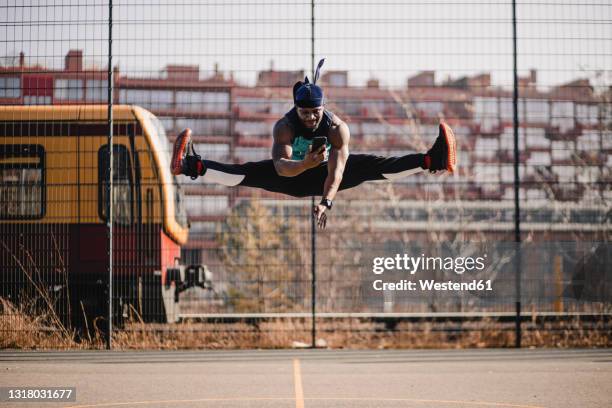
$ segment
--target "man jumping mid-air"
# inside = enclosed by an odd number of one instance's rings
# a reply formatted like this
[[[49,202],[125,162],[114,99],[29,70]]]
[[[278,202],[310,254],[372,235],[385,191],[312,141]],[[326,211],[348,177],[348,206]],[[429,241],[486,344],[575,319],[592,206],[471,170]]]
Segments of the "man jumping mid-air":
[[[440,123],[438,136],[432,147],[424,154],[410,154],[399,157],[385,157],[363,154],[349,154],[350,133],[347,124],[325,108],[323,90],[316,83],[324,60],[320,60],[312,84],[306,77],[304,82],[297,82],[293,88],[294,107],[277,122],[273,129],[272,159],[241,164],[227,164],[203,159],[195,153],[191,141],[191,129],[185,129],[176,137],[171,164],[171,172],[176,175],[182,174],[193,178],[202,177],[205,182],[217,183],[228,186],[245,186],[259,188],[296,197],[322,196],[322,200],[313,210],[319,227],[324,228],[327,220],[326,210],[330,210],[337,191],[352,188],[366,181],[377,180],[392,180],[425,170],[432,172],[444,170],[454,172],[456,165],[456,142],[451,128],[446,123]],[[312,152],[313,141],[324,142],[319,148]]]

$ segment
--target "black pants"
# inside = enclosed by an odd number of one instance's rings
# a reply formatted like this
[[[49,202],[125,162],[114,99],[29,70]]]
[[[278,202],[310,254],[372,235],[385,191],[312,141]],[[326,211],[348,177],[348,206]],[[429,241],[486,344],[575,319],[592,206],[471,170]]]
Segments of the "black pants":
[[[233,175],[245,175],[238,185],[259,188],[273,192],[282,193],[296,197],[314,196],[323,194],[324,183],[328,173],[327,161],[294,177],[286,177],[278,175],[271,160],[265,160],[257,162],[249,162],[242,164],[226,164],[208,160],[202,160],[205,168]],[[344,170],[343,177],[339,190],[349,189],[367,181],[389,179],[402,172],[422,167],[424,163],[424,154],[412,154],[400,157],[385,157],[362,154],[350,154]]]

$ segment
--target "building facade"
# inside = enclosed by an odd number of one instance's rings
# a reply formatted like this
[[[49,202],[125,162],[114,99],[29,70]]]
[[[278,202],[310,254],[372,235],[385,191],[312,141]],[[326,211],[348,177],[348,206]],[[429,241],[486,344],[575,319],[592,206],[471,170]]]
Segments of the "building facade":
[[[431,70],[408,78],[404,89],[383,89],[374,77],[363,87],[350,87],[348,71],[328,71],[320,78],[327,92],[328,107],[348,123],[351,131],[351,151],[393,156],[426,150],[436,137],[438,122],[443,119],[454,128],[459,144],[460,165],[457,174],[438,178],[423,174],[394,183],[394,193],[409,205],[401,224],[380,222],[380,228],[422,229],[423,216],[416,209],[423,200],[455,200],[474,210],[472,216],[498,228],[512,230],[514,187],[514,108],[511,90],[493,86],[489,73],[439,82]],[[525,222],[538,221],[541,226],[610,224],[607,214],[612,198],[612,90],[595,90],[588,80],[581,79],[550,89],[539,89],[535,70],[519,81],[519,156],[520,197],[526,204]],[[139,105],[153,112],[163,123],[170,142],[185,126],[193,129],[195,149],[208,159],[231,162],[255,161],[269,158],[273,125],[292,105],[291,87],[294,82],[303,78],[305,71],[276,71],[273,66],[258,74],[256,86],[243,86],[216,67],[212,75],[203,78],[197,65],[169,65],[156,77],[139,77],[114,70],[114,103]],[[23,104],[98,104],[107,102],[107,70],[85,67],[82,50],[71,50],[66,55],[63,70],[27,65],[23,53],[15,66],[0,68],[0,105]],[[185,179],[186,204],[193,232],[188,247],[197,251],[215,246],[215,224],[224,219],[236,203],[255,194],[272,206],[291,207],[292,200],[280,200],[280,195],[243,188],[227,188]],[[358,201],[363,197],[356,188],[340,196]],[[492,207],[502,209],[489,215]]]

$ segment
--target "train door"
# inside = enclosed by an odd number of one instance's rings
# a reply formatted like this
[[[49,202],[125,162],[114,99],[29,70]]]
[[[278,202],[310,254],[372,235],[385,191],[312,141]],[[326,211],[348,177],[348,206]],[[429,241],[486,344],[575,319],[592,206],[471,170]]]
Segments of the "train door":
[[[161,183],[154,155],[156,154],[145,138],[144,131],[141,125],[137,123],[130,137],[134,160],[136,164],[134,168],[138,182],[136,190],[140,198],[136,240],[138,251],[138,263],[139,267],[136,277],[136,300],[133,307],[144,321],[165,321],[165,311],[162,296],[160,271],[162,223]]]
[[[88,319],[107,315],[109,248],[107,217],[109,199],[107,190],[110,178],[109,162],[108,128],[106,122],[82,120],[79,124],[77,136],[78,144],[79,179],[79,219],[75,226],[75,244],[78,248],[78,259],[74,260],[78,266],[73,281],[73,288],[79,300],[84,305],[74,305],[82,308]],[[114,316],[124,315],[127,301],[133,294],[129,283],[129,276],[138,266],[135,261],[136,245],[135,224],[138,220],[136,178],[137,174],[134,170],[134,160],[125,123],[117,121],[113,129],[113,194],[112,207],[113,229],[113,294]]]

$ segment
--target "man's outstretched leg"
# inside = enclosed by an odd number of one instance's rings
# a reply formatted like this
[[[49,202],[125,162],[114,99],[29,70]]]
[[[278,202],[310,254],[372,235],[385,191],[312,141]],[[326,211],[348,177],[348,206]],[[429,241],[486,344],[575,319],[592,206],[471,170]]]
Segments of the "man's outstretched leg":
[[[439,134],[433,146],[424,154],[411,154],[399,157],[385,157],[363,154],[350,154],[345,170],[343,179],[339,189],[341,190],[354,187],[366,181],[381,180],[394,180],[428,170],[433,173],[446,170],[453,173],[456,168],[456,141],[451,127],[442,122],[439,126]]]
[[[320,166],[305,171],[298,176],[290,177],[281,176],[277,173],[272,160],[266,160],[241,164],[229,164],[203,159],[195,151],[192,146],[190,129],[185,129],[178,135],[173,148],[173,154],[171,162],[171,172],[175,175],[183,174],[194,179],[201,177],[205,183],[214,183],[229,186],[242,186],[260,188],[268,191],[281,193],[297,197],[303,197],[321,194],[323,184],[327,175],[327,166]]]

